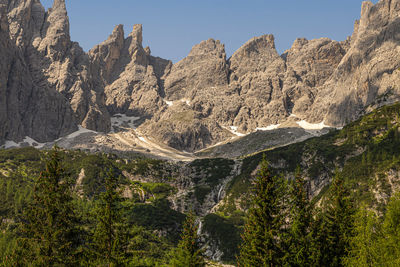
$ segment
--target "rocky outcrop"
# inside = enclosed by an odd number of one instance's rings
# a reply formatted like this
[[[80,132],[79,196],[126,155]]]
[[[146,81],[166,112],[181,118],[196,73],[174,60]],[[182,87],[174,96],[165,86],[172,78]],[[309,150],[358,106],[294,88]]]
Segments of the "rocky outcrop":
[[[360,21],[356,21],[354,32],[351,38],[351,46],[332,75],[321,88],[309,117],[315,121],[325,119],[326,123],[333,125],[342,126],[360,116],[370,104],[374,104],[376,100],[388,96],[384,102],[399,100],[400,90],[399,86],[400,82],[399,70],[400,64],[400,0],[381,0],[375,6],[370,2],[363,2]]]
[[[120,113],[143,117],[150,118],[166,104],[162,101],[163,90],[163,77],[171,65],[170,61],[154,57],[150,55],[150,49],[142,47],[142,25],[134,25],[133,30],[125,40],[124,35],[123,25],[118,25],[106,41],[90,50],[89,56],[94,66],[94,71],[96,76],[101,82],[101,86],[105,87],[106,103],[109,111],[113,114]]]
[[[198,94],[202,94],[204,90],[206,90],[212,87],[227,86],[228,84],[228,70],[224,45],[219,42],[212,39],[210,39],[194,46],[188,56],[174,65],[171,70],[165,81],[165,92],[167,100],[174,100],[187,99],[190,101]]]
[[[46,12],[38,0],[3,0],[9,21],[3,15],[2,28],[10,29],[1,37],[4,59],[2,76],[17,71],[11,79],[21,79],[19,88],[11,90],[11,82],[3,84],[4,90],[15,93],[21,99],[13,99],[6,95],[0,118],[7,123],[0,138],[20,138],[29,132],[41,140],[57,137],[80,124],[89,129],[106,132],[110,130],[110,116],[120,113],[140,117],[138,131],[158,141],[178,149],[192,152],[225,140],[239,133],[229,130],[234,125],[240,133],[250,133],[256,129],[301,119],[317,123],[324,121],[325,125],[341,126],[374,108],[400,99],[400,49],[400,0],[381,0],[375,5],[369,2],[363,3],[360,21],[355,22],[352,36],[340,42],[324,38],[309,40],[300,37],[282,56],[276,50],[273,35],[265,35],[252,38],[227,59],[224,45],[217,40],[209,39],[194,46],[188,56],[175,64],[168,60],[152,56],[149,47],[143,48],[142,25],[135,25],[131,33],[125,38],[123,25],[116,26],[109,38],[86,53],[75,43],[70,40],[68,17],[64,0],[55,0],[52,8]],[[6,114],[14,109],[6,105],[25,105],[24,94],[31,95],[33,91],[51,95],[59,120],[48,135],[35,127],[18,125],[25,117],[17,118],[16,122],[10,122]],[[38,104],[45,105],[41,99]]]
[[[289,113],[304,117],[318,94],[318,88],[326,82],[335,70],[346,52],[346,43],[342,44],[338,42],[325,38],[310,40],[304,38],[300,38],[295,40],[291,48],[282,55],[286,59],[287,70],[284,79],[283,90],[286,100],[286,106]]]
[[[77,129],[74,114],[68,102],[60,93],[53,89],[39,73],[32,72],[30,64],[26,59],[24,51],[20,49],[24,44],[25,36],[22,32],[17,30],[7,21],[7,10],[18,4],[32,5],[31,14],[33,18],[37,19],[42,17],[40,10],[34,0],[27,3],[14,1],[0,1],[0,49],[1,53],[0,70],[0,143],[6,140],[20,140],[27,136],[35,139],[40,142],[53,140],[61,135],[65,135]],[[29,26],[33,32],[37,32],[38,28],[36,22],[31,20]],[[28,25],[24,18],[20,17],[21,21],[21,25]],[[44,80],[37,80],[40,78]]]
[[[8,7],[8,16],[11,38],[22,52],[32,77],[34,85],[45,86],[52,90],[60,92],[69,103],[74,112],[76,121],[86,128],[98,131],[106,132],[110,130],[110,118],[104,102],[103,88],[94,86],[94,80],[90,73],[91,66],[87,55],[78,44],[70,40],[69,27],[69,21],[65,4],[65,0],[55,0],[52,7],[46,13],[39,0],[9,0]]]

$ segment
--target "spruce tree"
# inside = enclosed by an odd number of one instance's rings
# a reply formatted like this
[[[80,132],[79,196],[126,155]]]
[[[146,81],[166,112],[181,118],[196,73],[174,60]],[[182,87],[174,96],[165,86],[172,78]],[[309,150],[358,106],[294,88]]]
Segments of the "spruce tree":
[[[286,262],[292,266],[309,266],[311,261],[311,249],[310,245],[311,237],[312,210],[308,195],[307,184],[305,180],[301,175],[300,168],[298,167],[295,173],[295,178],[290,187],[290,227],[288,232],[287,247],[287,253]]]
[[[178,245],[176,249],[172,251],[171,255],[171,259],[169,262],[169,266],[178,267],[201,267],[205,266],[205,262],[204,258],[202,254],[202,250],[200,249],[198,240],[199,238],[197,233],[198,231],[198,227],[195,222],[195,217],[192,211],[187,216],[187,217],[183,225],[183,231],[181,236],[181,240]]]
[[[263,158],[255,181],[254,198],[252,208],[249,209],[246,222],[242,236],[242,243],[240,247],[240,254],[238,260],[239,266],[282,266],[283,250],[283,239],[286,222],[285,223],[286,214],[285,199],[286,184],[284,178],[280,176],[272,176],[269,170],[267,160]]]
[[[315,263],[316,265],[325,266],[343,266],[342,260],[347,257],[350,247],[350,240],[353,235],[353,226],[355,210],[351,199],[349,191],[346,187],[344,178],[340,175],[336,174],[331,185],[331,193],[328,198],[323,212],[322,221],[319,222],[319,229],[314,229],[320,233],[316,234],[319,238],[314,248],[318,248],[320,251],[315,251],[313,252],[319,254]]]
[[[55,147],[50,153],[51,155],[50,160],[46,164],[46,168],[35,182],[32,203],[29,204],[24,214],[20,229],[21,236],[18,240],[18,249],[14,255],[17,259],[18,265],[25,266],[76,266],[79,241],[79,232],[77,227],[78,223],[74,211],[72,203],[71,185],[68,177],[65,171],[61,165],[60,153],[59,148]]]
[[[93,262],[99,264],[107,264],[107,266],[120,266],[124,265],[127,259],[126,255],[127,251],[128,239],[123,211],[123,207],[122,202],[123,200],[121,191],[118,188],[118,179],[111,169],[107,173],[105,180],[105,192],[101,193],[99,198],[96,203],[95,214],[97,224],[94,231],[92,249],[94,258]]]
[[[382,227],[382,236],[380,244],[382,248],[383,253],[379,253],[383,258],[379,260],[388,266],[400,266],[400,193],[393,195],[387,205],[387,209]]]
[[[380,245],[381,232],[380,225],[378,219],[376,215],[373,211],[368,210],[366,206],[362,206],[356,214],[355,217],[354,236],[350,240],[350,249],[349,254],[344,260],[344,266],[382,266],[384,262],[379,263],[380,259],[382,255]]]

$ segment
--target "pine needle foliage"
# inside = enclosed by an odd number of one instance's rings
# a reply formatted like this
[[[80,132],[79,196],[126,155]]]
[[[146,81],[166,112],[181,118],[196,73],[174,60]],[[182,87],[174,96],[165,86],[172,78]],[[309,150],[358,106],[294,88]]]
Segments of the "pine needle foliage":
[[[283,177],[279,176],[272,176],[269,170],[267,161],[264,157],[261,163],[256,179],[254,189],[254,199],[252,207],[248,213],[247,219],[242,237],[242,244],[240,247],[240,254],[238,260],[238,265],[247,267],[254,266],[281,266],[284,253],[284,243],[286,210],[285,201],[286,183]]]
[[[206,265],[199,243],[198,231],[198,227],[195,221],[195,217],[192,211],[187,216],[187,217],[183,225],[183,229],[180,241],[177,248],[172,251],[171,255],[171,259],[168,265],[175,267],[202,267]]]
[[[77,217],[75,215],[72,199],[70,179],[61,164],[59,148],[55,146],[50,153],[50,159],[47,161],[45,170],[35,182],[32,202],[27,207],[20,226],[20,237],[17,242],[18,246],[14,254],[16,265],[23,266],[77,266],[76,260],[80,243]]]

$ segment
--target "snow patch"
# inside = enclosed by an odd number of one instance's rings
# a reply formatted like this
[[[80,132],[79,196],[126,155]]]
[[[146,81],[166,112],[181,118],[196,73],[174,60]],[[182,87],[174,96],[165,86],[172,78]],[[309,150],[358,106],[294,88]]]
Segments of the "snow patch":
[[[232,133],[233,134],[240,137],[246,136],[247,135],[239,132],[238,131],[238,127],[236,126],[231,126],[227,127],[223,127]]]
[[[28,136],[26,136],[20,143],[16,143],[16,142],[10,140],[6,141],[4,145],[1,147],[6,149],[13,148],[18,148],[22,146],[23,144],[27,144],[30,146],[37,148],[41,148],[46,144],[44,143],[40,143],[33,139]]]
[[[140,136],[138,136],[138,139],[143,142],[145,143],[149,143],[148,142],[144,137]]]
[[[79,130],[70,134],[67,136],[65,137],[68,139],[72,139],[77,137],[82,134],[87,133],[97,133],[97,132],[90,130],[89,130],[85,128],[80,125],[78,126]]]
[[[190,100],[186,99],[181,99],[180,101],[184,103],[186,103],[186,105],[190,106]]]
[[[328,128],[331,126],[325,125],[324,121],[320,122],[322,123],[315,124],[309,123],[307,121],[303,120],[300,121],[296,122],[301,128],[308,130],[320,130],[324,128]]]
[[[28,143],[31,146],[37,148],[41,148],[46,144],[44,143],[40,143],[33,139],[28,136],[26,136],[23,141],[24,143]]]
[[[173,101],[169,101],[164,99],[164,102],[169,106],[173,106]]]
[[[280,125],[281,124],[278,124],[274,125],[270,125],[266,127],[260,127],[256,128],[256,131],[269,131],[277,129]]]
[[[292,113],[292,115],[291,113],[289,117],[299,118],[298,117],[298,116]]]
[[[4,145],[4,148],[7,149],[15,147],[17,147],[21,146],[13,141],[6,141]]]
[[[116,114],[112,117],[111,118],[111,127],[126,127],[127,124],[129,126],[127,127],[134,129],[136,128],[134,122],[140,119],[140,117],[128,116],[125,114]]]

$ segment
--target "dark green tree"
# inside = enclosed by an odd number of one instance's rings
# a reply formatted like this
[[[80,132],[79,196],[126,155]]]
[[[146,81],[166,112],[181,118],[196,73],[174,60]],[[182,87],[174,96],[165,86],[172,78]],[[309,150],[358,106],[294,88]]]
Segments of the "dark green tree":
[[[381,242],[379,242],[380,246],[383,252],[378,254],[381,256],[380,263],[389,266],[400,266],[400,203],[400,193],[393,195],[387,205],[387,209],[382,227],[382,235]]]
[[[54,147],[50,154],[50,158],[46,164],[46,168],[35,182],[34,186],[33,199],[26,209],[20,229],[20,237],[18,240],[18,248],[14,255],[16,258],[17,265],[28,266],[76,266],[78,257],[78,248],[80,243],[77,217],[75,215],[72,203],[71,182],[61,164],[59,148]]]
[[[349,190],[346,188],[344,179],[341,175],[336,174],[331,185],[331,192],[326,201],[325,206],[322,212],[322,216],[316,220],[316,225],[319,227],[314,227],[314,247],[313,252],[314,264],[320,266],[343,266],[342,260],[347,257],[350,249],[350,241],[353,235],[354,219],[355,210],[351,199]]]
[[[344,266],[385,266],[384,262],[380,262],[381,256],[385,255],[384,254],[384,250],[382,250],[382,245],[380,242],[381,236],[381,226],[375,212],[368,210],[366,206],[362,206],[356,214],[354,220],[355,224],[354,229],[354,236],[350,240],[350,249],[349,254],[344,260]]]
[[[312,210],[308,195],[307,183],[301,174],[299,166],[295,173],[295,178],[290,187],[290,225],[287,240],[287,256],[285,261],[292,266],[309,266],[311,261],[311,234],[312,214]]]
[[[96,203],[96,207],[94,212],[97,224],[96,224],[93,235],[93,245],[92,243],[93,258],[92,263],[101,264],[107,264],[107,266],[121,266],[126,263],[127,259],[128,236],[125,221],[122,193],[118,186],[118,178],[110,168],[105,179],[105,191],[101,193]]]
[[[172,251],[170,257],[169,266],[178,267],[200,267],[205,266],[205,262],[198,240],[198,227],[195,221],[195,217],[192,211],[187,216],[187,217],[183,225],[183,230],[180,241],[177,248]]]
[[[248,213],[246,222],[242,236],[242,243],[240,247],[240,254],[238,260],[239,266],[279,266],[283,265],[284,247],[283,236],[284,238],[286,224],[285,219],[287,215],[287,208],[285,204],[286,187],[286,183],[284,178],[280,176],[272,176],[269,170],[267,161],[263,157],[255,182],[254,196],[253,204]]]

